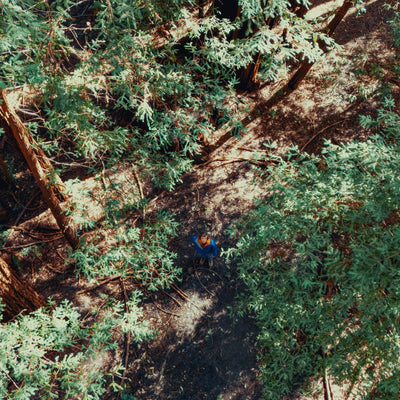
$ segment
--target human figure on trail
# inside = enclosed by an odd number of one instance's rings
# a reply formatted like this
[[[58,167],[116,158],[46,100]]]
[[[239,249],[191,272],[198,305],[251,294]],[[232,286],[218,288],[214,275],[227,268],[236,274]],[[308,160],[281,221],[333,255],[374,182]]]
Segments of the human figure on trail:
[[[205,233],[201,233],[200,235],[192,237],[192,241],[195,246],[195,250],[196,254],[200,257],[200,265],[204,264],[206,258],[208,262],[208,266],[213,267],[213,258],[217,256],[217,247],[213,238],[211,238],[209,234]]]

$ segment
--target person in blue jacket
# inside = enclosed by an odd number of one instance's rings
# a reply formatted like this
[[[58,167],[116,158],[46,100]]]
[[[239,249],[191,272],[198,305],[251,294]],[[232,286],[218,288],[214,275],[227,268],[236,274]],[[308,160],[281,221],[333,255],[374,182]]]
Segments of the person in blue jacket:
[[[195,246],[195,251],[198,256],[200,256],[200,264],[203,264],[206,258],[208,260],[208,264],[210,267],[213,266],[213,258],[217,256],[217,247],[213,238],[211,238],[208,233],[204,233],[192,237],[192,241]]]

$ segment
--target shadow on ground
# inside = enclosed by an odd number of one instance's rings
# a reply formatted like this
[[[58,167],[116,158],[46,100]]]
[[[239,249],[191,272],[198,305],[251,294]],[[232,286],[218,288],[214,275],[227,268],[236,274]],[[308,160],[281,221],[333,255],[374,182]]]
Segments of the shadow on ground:
[[[262,388],[258,378],[257,352],[255,346],[258,330],[251,318],[235,316],[230,310],[235,304],[237,296],[243,289],[241,281],[237,279],[235,265],[227,266],[223,257],[218,257],[213,268],[196,265],[193,261],[194,252],[190,237],[207,228],[216,240],[219,250],[234,246],[234,241],[227,233],[227,229],[252,207],[254,196],[251,170],[248,165],[240,164],[235,168],[199,169],[188,175],[172,195],[159,196],[155,209],[163,208],[171,212],[180,223],[179,235],[170,242],[170,248],[177,253],[177,263],[182,269],[182,281],[176,284],[177,290],[172,289],[150,294],[144,305],[145,314],[158,331],[158,336],[154,341],[137,346],[131,346],[129,371],[126,375],[127,397],[142,400],[158,399],[191,400],[256,400],[260,398]]]
[[[182,306],[177,306],[170,296],[177,296],[172,292],[158,299],[158,310],[164,309],[164,329],[155,342],[142,346],[138,352],[141,356],[132,363],[128,386],[133,386],[130,393],[136,400],[164,399],[185,400],[242,400],[259,399],[261,392],[261,386],[257,378],[258,372],[254,345],[257,329],[251,319],[232,316],[228,308],[233,305],[239,288],[216,273],[205,269],[196,269],[192,276],[179,286],[188,298]],[[154,307],[153,301],[149,306]],[[183,302],[182,298],[177,301]]]

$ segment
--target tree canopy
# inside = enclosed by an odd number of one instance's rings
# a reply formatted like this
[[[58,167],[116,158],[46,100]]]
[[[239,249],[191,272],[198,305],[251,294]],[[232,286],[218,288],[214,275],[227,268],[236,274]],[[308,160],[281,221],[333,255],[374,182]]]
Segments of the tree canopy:
[[[240,312],[247,310],[256,316],[260,328],[259,343],[262,349],[261,358],[265,387],[265,398],[277,399],[303,384],[307,378],[329,374],[339,383],[346,382],[356,398],[374,398],[397,399],[400,391],[398,361],[400,353],[399,328],[399,257],[398,244],[400,239],[399,200],[399,113],[389,85],[380,89],[381,106],[377,110],[376,118],[360,115],[360,123],[372,130],[369,140],[337,145],[327,141],[318,155],[310,155],[293,148],[281,158],[270,152],[271,165],[260,171],[260,178],[266,187],[267,196],[259,201],[255,210],[231,232],[239,239],[236,249],[229,250],[240,262],[240,275],[248,289],[242,296]],[[392,20],[395,43],[397,26],[396,17]],[[398,70],[397,57],[391,68]],[[270,144],[272,152],[277,144]]]

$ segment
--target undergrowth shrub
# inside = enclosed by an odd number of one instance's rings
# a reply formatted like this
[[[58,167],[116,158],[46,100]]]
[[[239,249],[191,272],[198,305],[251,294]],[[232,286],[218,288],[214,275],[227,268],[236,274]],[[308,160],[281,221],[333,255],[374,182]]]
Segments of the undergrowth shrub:
[[[159,212],[154,220],[149,220],[139,227],[130,227],[121,223],[111,234],[111,238],[105,240],[103,236],[96,235],[92,240],[84,242],[78,250],[71,253],[71,259],[76,265],[79,272],[85,277],[91,280],[95,280],[112,276],[119,276],[132,279],[139,282],[150,290],[155,290],[166,287],[180,276],[181,270],[175,263],[176,254],[167,248],[169,240],[176,235],[178,225],[169,213]]]
[[[139,306],[141,292],[133,292],[126,305],[110,298],[104,306],[93,310],[84,316],[80,315],[76,307],[66,300],[59,305],[42,308],[28,315],[18,316],[15,321],[0,325],[0,397],[15,400],[26,400],[34,398],[47,399],[64,399],[78,398],[88,400],[100,399],[105,392],[112,376],[112,386],[116,392],[121,387],[115,382],[121,371],[121,365],[112,365],[112,351],[118,346],[115,334],[129,332],[136,343],[148,339],[154,335],[147,322],[143,320],[142,310]],[[93,323],[95,314],[101,315]]]

